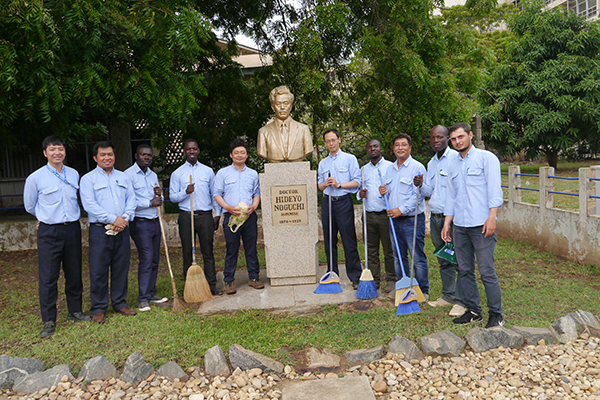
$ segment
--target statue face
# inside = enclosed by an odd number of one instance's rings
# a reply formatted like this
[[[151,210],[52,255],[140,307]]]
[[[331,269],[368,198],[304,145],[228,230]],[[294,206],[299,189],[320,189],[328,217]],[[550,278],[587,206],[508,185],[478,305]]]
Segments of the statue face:
[[[272,108],[276,115],[277,119],[284,120],[288,118],[290,114],[293,103],[290,95],[286,94],[281,94],[276,96],[274,103],[272,104]]]

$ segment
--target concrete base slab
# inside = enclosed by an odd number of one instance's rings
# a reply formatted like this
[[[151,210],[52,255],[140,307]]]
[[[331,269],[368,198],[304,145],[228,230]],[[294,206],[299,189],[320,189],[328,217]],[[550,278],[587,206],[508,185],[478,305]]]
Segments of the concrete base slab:
[[[266,270],[261,270],[260,279],[265,285],[264,289],[257,290],[248,285],[249,278],[246,271],[242,270],[236,272],[235,282],[237,293],[233,295],[214,296],[212,300],[200,304],[197,314],[210,314],[216,312],[224,312],[245,309],[303,309],[309,307],[316,307],[321,305],[347,303],[360,300],[356,296],[351,284],[344,271],[345,267],[342,263],[339,268],[342,293],[326,294],[317,294],[313,293],[318,284],[310,284],[290,286],[272,286],[266,275]],[[318,278],[325,274],[327,269],[325,265],[319,265],[317,269]],[[218,287],[223,287],[223,272],[217,272]]]
[[[351,376],[343,378],[305,381],[286,381],[283,386],[282,393],[282,400],[321,400],[325,399],[330,400],[375,400],[375,396],[369,383],[369,379],[365,376],[360,376],[356,377]]]

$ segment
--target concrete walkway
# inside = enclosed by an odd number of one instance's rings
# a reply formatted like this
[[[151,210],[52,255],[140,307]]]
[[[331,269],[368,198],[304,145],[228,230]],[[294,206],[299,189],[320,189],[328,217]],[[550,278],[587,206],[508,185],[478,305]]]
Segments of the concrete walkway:
[[[248,285],[248,276],[246,270],[237,270],[235,281],[237,293],[233,295],[214,296],[212,300],[200,304],[197,313],[202,315],[226,311],[233,311],[243,309],[264,309],[299,310],[329,304],[347,303],[360,300],[355,297],[356,291],[352,288],[351,283],[346,275],[344,264],[339,265],[342,293],[328,294],[317,294],[313,293],[319,284],[272,287],[266,275],[266,270],[260,269],[260,280],[265,284],[265,288],[261,290],[254,289]],[[317,272],[318,279],[326,273],[326,265],[319,265]],[[223,288],[223,272],[217,272],[218,287]]]
[[[370,385],[369,380],[366,376],[350,376],[336,379],[313,380],[307,381],[285,381],[283,385],[282,396],[282,400],[376,400]]]

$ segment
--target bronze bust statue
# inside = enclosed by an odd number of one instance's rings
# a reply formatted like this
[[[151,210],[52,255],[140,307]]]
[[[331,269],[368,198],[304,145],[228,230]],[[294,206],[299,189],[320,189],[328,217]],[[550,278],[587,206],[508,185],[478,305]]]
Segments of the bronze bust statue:
[[[287,87],[281,86],[271,90],[269,97],[272,108],[276,116],[274,120],[264,126],[259,130],[257,142],[257,154],[270,162],[286,162],[301,161],[313,152],[313,148],[312,137],[308,126],[293,120],[290,116],[290,112],[292,108],[294,97]]]

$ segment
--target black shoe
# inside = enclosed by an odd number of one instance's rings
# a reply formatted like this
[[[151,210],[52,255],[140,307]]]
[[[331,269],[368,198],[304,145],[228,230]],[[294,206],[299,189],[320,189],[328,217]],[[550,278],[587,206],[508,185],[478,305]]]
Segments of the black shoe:
[[[456,324],[465,324],[473,322],[478,322],[483,320],[482,316],[475,313],[469,310],[467,310],[463,315],[457,318],[453,319],[453,323]]]
[[[488,322],[486,325],[486,328],[489,328],[497,326],[504,326],[505,322],[503,318],[502,314],[498,314],[490,312]]]
[[[216,288],[211,288],[211,294],[214,296],[220,296],[224,294],[223,290]]]
[[[74,312],[76,313],[69,314],[67,318],[68,320],[73,321],[83,322],[87,321],[91,321],[93,319],[88,315],[86,315],[81,312]]]
[[[358,281],[354,281],[353,283],[352,281],[352,286],[354,290],[357,290],[359,285],[359,282]]]
[[[377,290],[381,289],[380,288],[380,283],[376,282],[375,285]]]
[[[48,321],[44,323],[44,326],[40,334],[39,333],[40,338],[44,338],[49,337],[55,332],[55,328],[56,324],[54,321]]]

